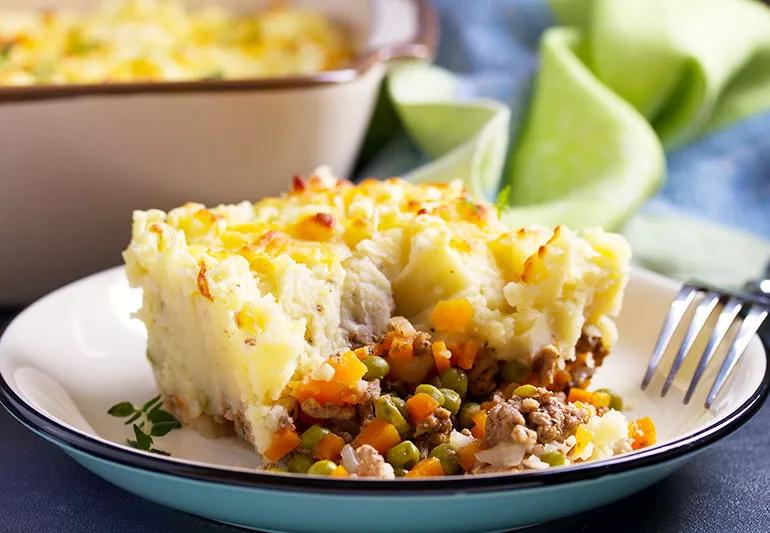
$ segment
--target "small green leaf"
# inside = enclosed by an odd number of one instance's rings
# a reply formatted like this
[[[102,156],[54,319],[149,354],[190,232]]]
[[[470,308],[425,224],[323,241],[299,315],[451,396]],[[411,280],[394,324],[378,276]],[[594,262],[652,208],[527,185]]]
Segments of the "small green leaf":
[[[153,436],[160,437],[165,435],[174,429],[180,428],[182,426],[178,421],[174,420],[175,421],[154,423],[151,430],[151,435]]]
[[[495,202],[495,206],[499,214],[503,214],[501,213],[510,207],[511,185],[507,185],[500,190],[500,191]]]
[[[138,419],[142,414],[142,412],[140,411],[135,411],[134,415],[129,418],[129,419],[123,424],[128,425],[132,423]]]
[[[153,442],[151,436],[146,434],[142,430],[138,425],[134,424],[133,428],[136,439],[137,446],[136,447],[142,450],[149,450]]]
[[[142,411],[146,411],[153,407],[156,403],[160,401],[160,395],[159,395],[155,397],[146,402],[142,407]]]
[[[129,402],[121,402],[114,405],[107,411],[109,415],[116,417],[126,417],[130,415],[135,412],[134,406]]]
[[[149,451],[156,454],[164,456],[170,456],[170,453],[166,452],[166,451],[154,448],[151,448]]]
[[[148,415],[149,420],[154,423],[173,422],[178,422],[178,420],[169,412],[159,408],[155,408]]]

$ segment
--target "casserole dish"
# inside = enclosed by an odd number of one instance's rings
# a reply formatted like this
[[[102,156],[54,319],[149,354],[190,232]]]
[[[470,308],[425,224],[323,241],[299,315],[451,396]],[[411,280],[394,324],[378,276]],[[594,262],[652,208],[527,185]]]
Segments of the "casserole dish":
[[[373,0],[352,3],[343,0],[297,1],[311,6],[348,27],[358,53],[346,68],[307,75],[259,79],[14,87],[0,87],[0,122],[4,125],[0,147],[0,240],[5,255],[0,265],[0,305],[22,304],[65,282],[83,274],[118,262],[120,250],[129,238],[124,225],[133,208],[166,208],[191,200],[212,204],[277,193],[291,174],[308,172],[323,161],[342,177],[349,174],[369,121],[385,71],[385,63],[392,58],[431,58],[437,35],[435,15],[426,0]],[[44,1],[0,0],[0,9],[35,9],[51,5]],[[218,3],[235,10],[259,6],[260,2],[230,0]],[[80,8],[96,5],[94,0],[58,2],[57,7]]]

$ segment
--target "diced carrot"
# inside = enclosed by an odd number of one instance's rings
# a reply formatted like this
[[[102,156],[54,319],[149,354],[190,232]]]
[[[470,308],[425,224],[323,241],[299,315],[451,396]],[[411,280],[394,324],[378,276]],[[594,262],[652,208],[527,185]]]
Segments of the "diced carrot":
[[[396,428],[391,424],[380,419],[374,419],[367,425],[363,429],[354,440],[354,447],[358,447],[362,445],[367,444],[375,448],[379,453],[384,454],[392,447],[401,442],[401,438]]]
[[[636,450],[654,444],[656,441],[656,431],[654,423],[650,417],[644,417],[634,421],[629,424],[629,435],[633,440],[632,449]]]
[[[566,385],[572,381],[572,376],[568,371],[564,370],[560,370],[554,375],[553,386],[553,390],[560,391],[564,389]]]
[[[356,355],[353,351],[346,351],[335,361],[330,361],[330,363],[335,369],[333,381],[344,386],[355,387],[367,372],[367,368]]]
[[[469,322],[473,315],[473,309],[470,303],[464,299],[455,299],[451,300],[442,300],[437,303],[432,312],[431,317],[433,324],[437,330],[443,331],[464,332]]]
[[[406,473],[404,477],[412,478],[439,476],[443,475],[444,473],[439,459],[435,457],[429,457],[417,463],[410,471]]]
[[[442,373],[450,368],[451,368],[451,352],[448,350],[444,341],[434,341],[431,346],[432,351],[438,373]]]
[[[332,477],[348,477],[349,475],[348,471],[342,465],[338,465],[334,471],[329,475]]]
[[[317,443],[312,452],[315,457],[320,460],[327,460],[336,461],[340,456],[341,451],[345,444],[345,441],[337,435],[333,433],[329,433]]]
[[[464,370],[468,370],[472,368],[480,347],[478,343],[472,339],[468,339],[463,343],[453,352],[454,358],[458,366]]]
[[[347,351],[335,359],[330,359],[329,363],[335,370],[334,375],[330,381],[316,380],[311,380],[300,385],[296,393],[296,398],[301,402],[312,397],[323,405],[327,403],[338,405],[348,403],[354,404],[359,400],[358,385],[368,369],[352,351]]]
[[[472,468],[476,460],[475,455],[480,450],[481,444],[481,440],[475,440],[470,443],[458,451],[458,464],[462,467],[465,472],[469,472]]]
[[[583,389],[575,387],[572,387],[569,392],[568,397],[568,402],[576,402],[578,401],[586,403],[591,403],[592,393]]]
[[[270,445],[264,453],[264,457],[270,461],[275,462],[279,460],[288,453],[296,448],[300,442],[300,437],[292,428],[281,428],[273,434]]]
[[[374,354],[373,347],[371,346],[362,346],[353,350],[356,356],[361,360]]]
[[[404,337],[395,336],[392,340],[388,354],[389,358],[404,361],[411,359],[413,355],[413,339]]]
[[[471,430],[472,435],[478,439],[483,439],[485,435],[485,431],[487,418],[487,414],[484,410],[480,410],[472,415],[471,420],[475,423]]]
[[[438,401],[430,395],[421,392],[414,395],[406,401],[406,405],[412,420],[415,424],[420,422],[433,414],[440,405]]]

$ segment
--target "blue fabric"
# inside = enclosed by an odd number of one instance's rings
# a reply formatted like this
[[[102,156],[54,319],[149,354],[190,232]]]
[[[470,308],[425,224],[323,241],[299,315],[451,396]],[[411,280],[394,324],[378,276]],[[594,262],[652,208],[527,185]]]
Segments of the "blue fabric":
[[[442,34],[436,63],[458,74],[460,82],[460,94],[462,98],[481,97],[494,98],[510,104],[512,111],[512,130],[514,135],[526,110],[533,77],[537,68],[537,49],[540,34],[555,21],[546,3],[540,0],[479,0],[471,4],[465,0],[434,0],[441,16]],[[650,204],[649,209],[671,209],[702,217],[770,238],[770,112],[737,123],[721,131],[714,132],[668,153],[668,176],[666,184]]]

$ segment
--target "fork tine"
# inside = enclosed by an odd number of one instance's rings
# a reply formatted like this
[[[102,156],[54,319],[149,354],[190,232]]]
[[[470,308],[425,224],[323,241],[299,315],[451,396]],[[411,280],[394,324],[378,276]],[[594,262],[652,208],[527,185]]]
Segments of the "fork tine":
[[[693,299],[697,291],[696,287],[689,285],[684,285],[672,302],[653,352],[645,375],[642,382],[641,388],[646,389],[650,382],[656,369],[660,362],[673,334]]]
[[[688,404],[705,370],[723,339],[742,307],[742,303],[737,297],[731,297],[727,302],[718,317],[715,326],[699,362],[687,391],[684,398],[684,403]]]
[[[683,362],[706,321],[719,301],[720,297],[717,293],[712,292],[708,292],[697,306],[692,320],[683,339],[661,392],[662,397],[666,396]]]
[[[713,402],[723,386],[750,341],[768,314],[767,308],[760,306],[752,306],[745,318],[731,346],[727,356],[720,369],[716,379],[709,393],[705,403],[705,408],[710,408]]]

